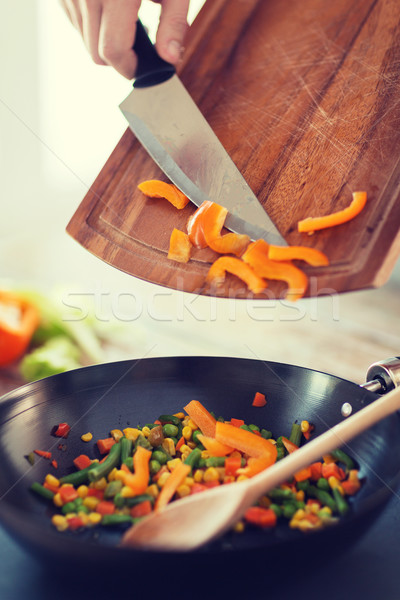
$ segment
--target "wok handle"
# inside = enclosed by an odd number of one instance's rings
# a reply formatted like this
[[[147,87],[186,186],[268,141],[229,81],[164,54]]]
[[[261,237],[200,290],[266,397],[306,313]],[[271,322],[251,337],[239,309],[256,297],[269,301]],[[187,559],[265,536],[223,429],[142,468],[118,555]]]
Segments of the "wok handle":
[[[386,393],[400,385],[400,357],[393,357],[372,364],[368,369],[366,377],[367,382],[360,387],[362,387],[370,391],[382,394]]]

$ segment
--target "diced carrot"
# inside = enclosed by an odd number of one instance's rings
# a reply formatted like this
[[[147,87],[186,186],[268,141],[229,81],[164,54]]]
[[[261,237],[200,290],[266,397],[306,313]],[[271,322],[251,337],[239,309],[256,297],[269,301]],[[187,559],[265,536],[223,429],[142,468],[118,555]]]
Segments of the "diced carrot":
[[[110,450],[112,446],[116,443],[114,439],[115,438],[110,437],[109,438],[101,439],[97,440],[97,446],[101,454],[107,454]]]
[[[340,481],[341,481],[345,479],[345,474],[343,470],[337,464],[332,462],[328,464],[324,463],[322,465],[322,477],[326,478],[327,479],[331,476],[337,477],[336,478]]]
[[[64,505],[68,502],[72,502],[78,498],[78,494],[75,488],[71,485],[64,485],[59,488],[58,492]]]
[[[79,528],[84,526],[84,523],[82,518],[78,516],[68,517],[67,520],[69,530],[73,531],[79,529]]]
[[[282,442],[288,452],[291,453],[297,450],[298,450],[299,447],[287,438],[283,436],[282,437]]]
[[[215,436],[217,440],[225,444],[233,447],[253,457],[268,457],[271,465],[276,461],[277,453],[276,446],[269,441],[260,436],[256,436],[252,432],[236,427],[228,423],[218,422],[216,424],[216,432]]]
[[[40,456],[46,459],[51,459],[52,453],[48,451],[38,450],[34,450],[34,454],[35,453]]]
[[[358,481],[353,481],[348,480],[340,482],[346,496],[347,495],[352,495],[356,494],[359,490],[361,486],[360,482]]]
[[[149,462],[151,458],[151,451],[139,445],[133,455],[133,460],[134,474],[129,473],[125,474],[124,483],[136,494],[140,494],[144,493],[148,485],[150,475],[149,468]]]
[[[265,395],[259,392],[256,392],[252,403],[252,406],[258,407],[262,407],[266,405],[267,403]]]
[[[364,191],[359,191],[352,194],[353,199],[350,205],[344,209],[340,211],[323,216],[317,217],[309,217],[298,222],[298,231],[311,233],[317,230],[328,228],[348,222],[360,213],[363,209],[367,200],[367,193]]]
[[[51,464],[53,467],[53,468],[57,469],[58,467],[58,463],[54,458],[51,462]]]
[[[324,253],[314,248],[303,246],[281,246],[269,245],[268,250],[268,258],[275,261],[282,261],[299,260],[304,261],[313,266],[325,266],[329,265],[329,259]]]
[[[244,425],[244,420],[241,419],[231,418],[231,422],[230,420],[231,425],[232,425],[239,428],[240,427],[243,425]]]
[[[304,272],[299,269],[288,261],[282,262],[273,261],[268,257],[269,249],[269,245],[262,238],[249,245],[242,257],[243,261],[249,264],[260,278],[285,281],[288,285],[288,289],[286,293],[286,300],[295,301],[304,296],[308,286],[308,279]]]
[[[307,467],[297,471],[294,475],[294,479],[298,482],[305,481],[311,478],[312,472],[311,467]]]
[[[276,526],[277,520],[276,514],[273,510],[269,508],[265,508],[258,506],[254,506],[247,509],[244,515],[244,519],[248,522],[255,525],[266,528],[270,528]]]
[[[196,437],[210,453],[213,456],[217,457],[221,457],[225,456],[230,453],[235,449],[222,443],[218,441],[214,438],[206,436],[200,434]]]
[[[210,437],[215,437],[216,420],[200,401],[196,400],[192,400],[191,402],[184,407],[184,409],[190,417],[197,425],[203,434],[204,435]]]
[[[190,258],[191,249],[192,245],[190,241],[189,236],[185,233],[175,228],[174,228],[171,234],[169,246],[168,259],[183,263],[187,263]]]
[[[96,512],[97,512],[102,515],[109,515],[114,513],[116,508],[115,504],[113,502],[106,500],[101,500],[96,506]]]
[[[133,518],[140,518],[145,516],[151,513],[152,511],[152,505],[149,499],[144,501],[138,504],[131,509],[130,513]]]
[[[93,496],[101,500],[104,498],[104,490],[97,489],[95,488],[90,487],[89,486],[87,495],[89,496]]]
[[[180,450],[181,446],[185,444],[186,442],[185,438],[182,436],[181,436],[177,443],[175,447],[176,451]]]
[[[213,287],[217,287],[223,283],[228,272],[242,280],[247,286],[249,290],[256,294],[261,292],[268,286],[265,280],[255,272],[251,266],[239,258],[228,256],[222,256],[215,261],[211,266],[206,277],[206,281]]]
[[[173,470],[161,489],[159,494],[156,499],[155,506],[155,511],[159,511],[167,505],[174,495],[177,489],[188,475],[192,468],[188,465],[183,463],[179,463]]]
[[[91,460],[88,455],[82,454],[78,456],[72,461],[77,469],[82,470],[86,468],[90,465],[92,461]]]
[[[315,462],[310,465],[311,471],[311,476],[310,478],[314,481],[316,481],[322,477],[322,462],[317,461],[319,462]]]
[[[229,476],[236,476],[237,470],[242,467],[241,466],[241,457],[239,456],[227,456],[225,462],[225,474]]]
[[[165,182],[157,180],[150,180],[142,182],[138,185],[138,189],[147,196],[155,198],[163,198],[167,200],[178,209],[183,209],[188,204],[189,200],[175,185]]]

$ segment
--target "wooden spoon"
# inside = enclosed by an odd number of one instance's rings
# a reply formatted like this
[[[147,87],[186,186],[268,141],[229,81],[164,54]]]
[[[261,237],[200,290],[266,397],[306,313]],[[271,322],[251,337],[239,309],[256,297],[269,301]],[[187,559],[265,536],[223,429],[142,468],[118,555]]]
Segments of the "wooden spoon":
[[[173,502],[161,511],[153,513],[129,529],[124,536],[122,542],[122,546],[132,546],[161,551],[185,551],[195,549],[230,529],[243,515],[248,507],[255,503],[259,497],[286,480],[296,472],[352,439],[373,425],[400,408],[400,386],[336,425],[286,457],[252,478],[234,484],[218,486],[206,492],[193,495]]]

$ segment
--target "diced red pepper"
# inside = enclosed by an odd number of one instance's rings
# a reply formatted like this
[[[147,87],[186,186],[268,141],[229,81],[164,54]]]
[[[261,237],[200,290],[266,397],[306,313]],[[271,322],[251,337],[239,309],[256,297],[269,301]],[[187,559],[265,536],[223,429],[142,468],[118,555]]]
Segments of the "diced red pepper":
[[[327,479],[331,476],[332,476],[336,477],[339,481],[343,481],[345,478],[345,473],[342,468],[341,468],[335,463],[323,463],[322,466],[322,477],[326,478]]]
[[[225,460],[225,474],[229,476],[236,476],[237,469],[238,470],[241,466],[241,457],[239,456],[228,456]]]
[[[66,423],[60,423],[57,427],[56,431],[54,433],[55,436],[60,437],[66,438],[68,435],[71,429],[71,427]]]
[[[311,464],[310,469],[311,467],[311,480],[316,481],[322,477],[322,462],[316,462]]]
[[[97,445],[100,453],[103,454],[107,454],[110,450],[112,446],[116,443],[114,438],[110,437],[111,438],[100,439],[97,441]]]
[[[204,484],[198,483],[194,483],[192,487],[191,488],[191,494],[194,494],[202,492],[207,490],[208,488]]]
[[[258,407],[262,407],[266,405],[267,403],[265,395],[259,392],[256,392],[252,403],[252,406]]]
[[[231,422],[230,420],[231,425],[232,425],[239,428],[243,425],[244,425],[244,421],[240,419],[231,418]]]
[[[131,509],[130,513],[133,518],[140,518],[149,514],[152,512],[152,505],[149,499],[138,504]]]
[[[73,531],[79,529],[79,528],[84,526],[84,524],[82,518],[77,516],[75,516],[73,517],[67,518],[68,526],[69,529]]]
[[[294,479],[298,482],[305,481],[311,478],[312,472],[311,467],[307,467],[300,470],[294,474]]]
[[[102,515],[106,515],[113,514],[115,511],[115,505],[112,501],[102,500],[97,504],[96,508],[96,512],[97,512]]]
[[[248,522],[258,526],[266,528],[270,528],[275,526],[277,522],[277,518],[275,512],[269,508],[265,508],[257,506],[252,507],[248,508],[244,515],[244,519]]]
[[[104,498],[104,490],[102,490],[94,488],[89,487],[88,490],[88,496],[93,496],[101,500]]]
[[[61,497],[63,504],[74,501],[78,498],[78,494],[75,488],[71,485],[67,485],[60,487],[58,491]]]
[[[361,486],[360,482],[358,481],[353,481],[348,480],[340,482],[346,496],[347,495],[352,495],[356,494],[359,490]]]
[[[83,454],[82,454],[78,456],[72,461],[77,469],[82,470],[86,468],[90,465],[92,461],[91,460],[87,455]]]

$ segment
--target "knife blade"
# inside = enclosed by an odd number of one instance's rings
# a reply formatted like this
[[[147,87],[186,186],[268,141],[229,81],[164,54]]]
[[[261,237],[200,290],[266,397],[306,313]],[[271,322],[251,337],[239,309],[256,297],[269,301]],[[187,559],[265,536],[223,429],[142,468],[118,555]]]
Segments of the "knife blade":
[[[288,245],[264,209],[176,74],[173,66],[159,57],[142,24],[138,20],[134,49],[138,58],[138,63],[133,90],[119,107],[127,120],[131,130],[155,162],[174,184],[198,207],[204,200],[211,200],[223,206],[229,211],[225,223],[226,227],[235,232],[249,235],[252,240],[262,238],[271,244]]]

